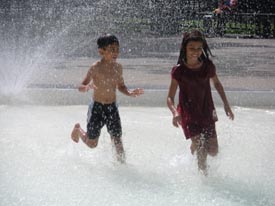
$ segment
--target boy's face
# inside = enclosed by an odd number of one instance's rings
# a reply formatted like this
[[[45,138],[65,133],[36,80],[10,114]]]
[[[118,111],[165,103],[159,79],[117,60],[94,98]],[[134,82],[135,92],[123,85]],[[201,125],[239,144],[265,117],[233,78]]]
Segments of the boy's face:
[[[99,52],[105,60],[109,61],[113,61],[115,62],[118,57],[119,53],[119,45],[115,43],[114,44],[108,45],[108,46],[104,48],[100,48],[99,51]]]

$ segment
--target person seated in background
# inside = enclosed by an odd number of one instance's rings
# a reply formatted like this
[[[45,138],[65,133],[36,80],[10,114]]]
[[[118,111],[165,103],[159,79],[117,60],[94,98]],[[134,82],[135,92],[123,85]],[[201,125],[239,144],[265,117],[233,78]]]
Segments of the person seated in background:
[[[228,1],[221,0],[220,2],[219,0],[218,7],[218,8],[214,10],[214,13],[217,14],[221,14],[225,12],[232,12],[236,9],[238,5],[238,1],[236,0],[226,0]]]

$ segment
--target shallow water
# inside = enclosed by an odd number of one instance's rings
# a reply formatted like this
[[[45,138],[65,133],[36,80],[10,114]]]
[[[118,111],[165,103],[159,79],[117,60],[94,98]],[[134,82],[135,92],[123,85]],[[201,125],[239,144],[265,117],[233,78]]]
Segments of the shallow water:
[[[275,169],[275,132],[273,128],[275,120],[275,110],[254,109],[235,107],[234,111],[236,118],[233,122],[228,120],[221,107],[217,110],[219,118],[217,125],[217,131],[219,138],[220,152],[217,157],[208,159],[210,170],[207,179],[197,172],[196,159],[191,156],[189,149],[190,142],[184,139],[182,131],[173,127],[171,123],[171,115],[167,108],[157,107],[120,107],[123,129],[123,137],[127,158],[127,165],[117,164],[113,158],[110,140],[105,128],[103,129],[98,147],[92,150],[85,146],[81,141],[77,145],[68,138],[74,123],[78,121],[85,127],[87,106],[11,106],[1,105],[0,110],[0,122],[2,126],[0,133],[1,164],[0,171],[0,205],[85,205],[121,205],[147,205],[208,205],[215,206],[250,205],[275,205],[275,179],[274,173]]]

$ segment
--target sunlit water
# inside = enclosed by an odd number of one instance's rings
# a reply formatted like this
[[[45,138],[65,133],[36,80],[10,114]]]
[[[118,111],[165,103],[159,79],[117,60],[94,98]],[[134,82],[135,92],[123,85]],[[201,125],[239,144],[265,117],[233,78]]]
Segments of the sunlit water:
[[[100,206],[127,205],[131,206],[166,205],[193,205],[230,206],[234,205],[267,206],[275,205],[275,178],[274,174],[275,168],[275,133],[274,129],[275,115],[275,110],[251,109],[235,107],[234,112],[237,118],[232,122],[226,118],[222,108],[218,108],[219,121],[216,126],[219,138],[220,152],[217,157],[208,159],[210,170],[207,178],[200,175],[197,170],[195,157],[191,156],[189,149],[190,142],[185,140],[181,129],[172,128],[171,115],[167,108],[141,107],[119,107],[123,126],[123,138],[127,156],[127,165],[121,165],[115,162],[112,153],[111,143],[105,128],[102,132],[98,148],[91,150],[80,141],[77,145],[70,140],[70,133],[74,123],[78,121],[85,127],[86,106],[9,106],[1,105],[0,110],[0,146],[1,150],[0,163],[0,205],[50,205],[63,206],[87,205]]]

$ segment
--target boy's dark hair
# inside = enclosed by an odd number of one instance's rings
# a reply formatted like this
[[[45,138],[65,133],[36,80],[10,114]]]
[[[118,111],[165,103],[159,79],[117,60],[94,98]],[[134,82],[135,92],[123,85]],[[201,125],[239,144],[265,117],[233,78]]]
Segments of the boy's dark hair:
[[[119,44],[118,38],[114,35],[108,34],[101,36],[97,39],[97,42],[98,48],[105,48],[110,45],[112,44],[116,44],[120,45]]]
[[[201,32],[197,30],[194,30],[190,32],[185,32],[183,35],[182,43],[181,44],[180,52],[177,64],[181,64],[187,61],[186,58],[186,47],[188,43],[188,42],[193,41],[197,41],[202,42],[203,46],[203,52],[199,59],[202,61],[206,59],[209,59],[209,53],[212,57],[213,56],[209,47],[205,39],[205,38]]]

